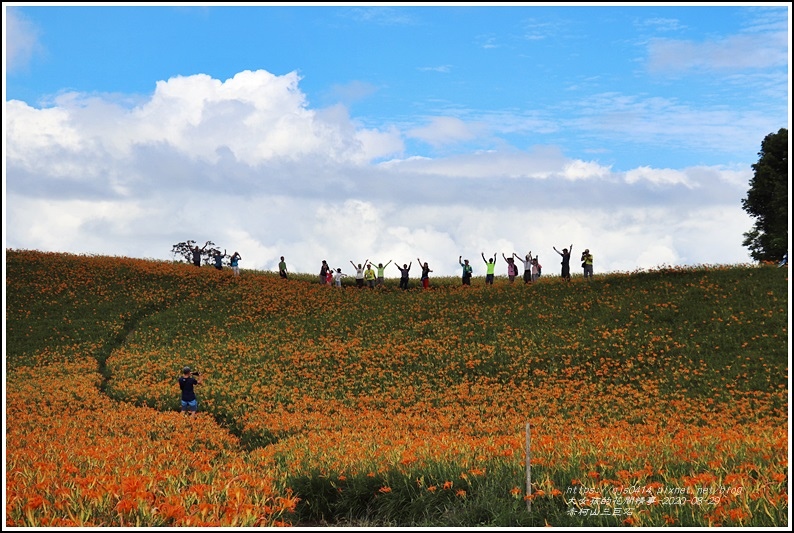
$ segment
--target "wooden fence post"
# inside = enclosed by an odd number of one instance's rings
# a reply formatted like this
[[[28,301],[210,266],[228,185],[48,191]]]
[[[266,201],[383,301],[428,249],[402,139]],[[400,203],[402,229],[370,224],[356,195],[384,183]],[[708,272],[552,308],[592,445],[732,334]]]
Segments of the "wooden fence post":
[[[527,510],[531,512],[531,471],[530,434],[530,423],[526,422],[525,441],[525,453],[526,475],[526,494]]]

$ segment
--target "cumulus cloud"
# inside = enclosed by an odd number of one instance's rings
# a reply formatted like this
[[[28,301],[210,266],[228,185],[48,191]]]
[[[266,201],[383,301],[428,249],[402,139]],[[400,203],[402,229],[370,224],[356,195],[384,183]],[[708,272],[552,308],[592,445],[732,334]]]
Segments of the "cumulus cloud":
[[[477,274],[480,254],[506,253],[538,253],[548,275],[554,275],[558,261],[551,250],[574,244],[574,252],[590,247],[596,258],[596,271],[631,270],[675,262],[735,263],[748,260],[740,238],[752,225],[739,206],[751,174],[749,169],[708,167],[673,169],[641,167],[620,173],[599,162],[568,158],[559,146],[504,147],[438,158],[405,156],[404,138],[415,137],[438,143],[465,141],[483,135],[478,122],[435,116],[425,127],[402,130],[396,125],[368,129],[352,118],[343,104],[317,109],[308,105],[296,72],[278,76],[265,71],[244,71],[224,81],[202,74],[161,80],[145,100],[131,104],[112,96],[63,94],[49,107],[37,108],[16,100],[6,102],[6,247],[169,259],[172,245],[186,240],[211,241],[243,256],[242,267],[274,270],[282,254],[293,272],[318,272],[322,259],[345,271],[351,261],[400,262],[428,261],[436,276],[459,275],[458,255],[470,258]],[[396,278],[399,272],[390,266],[386,274]]]

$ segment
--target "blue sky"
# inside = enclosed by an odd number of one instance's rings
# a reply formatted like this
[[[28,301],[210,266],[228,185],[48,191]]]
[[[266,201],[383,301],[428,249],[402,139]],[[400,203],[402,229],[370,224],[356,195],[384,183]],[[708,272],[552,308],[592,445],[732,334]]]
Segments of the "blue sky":
[[[595,272],[632,270],[674,264],[729,264],[750,262],[741,240],[753,223],[741,207],[764,136],[790,126],[790,3],[710,5],[417,5],[382,4],[250,6],[203,5],[102,6],[34,5],[4,3],[4,247],[170,259],[171,245],[186,239],[210,240],[243,256],[242,267],[273,269],[283,254],[293,271],[315,272],[323,259],[343,268],[351,262],[428,261],[436,275],[458,275],[458,255],[471,258],[477,276],[480,253],[502,255],[538,253],[548,275],[558,273],[557,249],[572,245],[575,258],[587,247],[595,256]]]

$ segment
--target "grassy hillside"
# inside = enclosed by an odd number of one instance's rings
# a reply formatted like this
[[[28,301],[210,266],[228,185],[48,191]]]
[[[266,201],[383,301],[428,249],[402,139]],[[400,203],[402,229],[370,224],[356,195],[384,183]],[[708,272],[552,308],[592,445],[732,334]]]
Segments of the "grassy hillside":
[[[274,274],[246,270],[238,279],[231,272],[155,261],[6,250],[7,525],[200,525],[347,524],[441,526],[787,525],[788,439],[788,271],[768,266],[707,267],[609,275],[567,283],[549,276],[532,285],[500,279],[492,287],[475,277],[472,287],[461,287],[458,278],[433,279],[433,289],[400,291],[389,279],[385,290],[321,287],[310,274],[285,281]],[[200,415],[190,420],[180,415],[176,377],[184,364],[201,370],[206,382],[198,389]],[[526,494],[526,423],[530,423],[531,491]]]

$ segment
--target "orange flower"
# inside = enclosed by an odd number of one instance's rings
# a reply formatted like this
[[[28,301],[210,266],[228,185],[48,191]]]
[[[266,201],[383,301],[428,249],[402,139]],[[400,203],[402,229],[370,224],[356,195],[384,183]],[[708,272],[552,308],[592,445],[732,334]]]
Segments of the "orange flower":
[[[452,488],[453,486],[453,482],[451,481],[445,481],[443,484],[443,489],[447,490]]]
[[[292,489],[288,488],[286,492],[286,496],[276,498],[276,502],[280,505],[281,509],[284,511],[294,512],[296,508],[298,502],[301,501],[301,498],[292,495]]]
[[[138,505],[137,501],[129,498],[123,498],[116,504],[115,509],[120,513],[128,513],[136,509]]]

